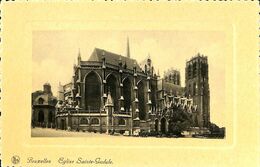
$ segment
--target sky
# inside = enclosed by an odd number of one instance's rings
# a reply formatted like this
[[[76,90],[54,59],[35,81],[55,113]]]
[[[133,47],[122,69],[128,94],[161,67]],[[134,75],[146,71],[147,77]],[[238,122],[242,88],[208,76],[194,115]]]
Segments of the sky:
[[[130,49],[131,58],[135,59],[139,62],[143,61],[150,54],[156,73],[159,72],[162,77],[165,70],[172,68],[180,70],[181,74],[181,85],[185,87],[185,69],[186,61],[199,53],[208,57],[209,67],[210,102],[211,121],[218,124],[220,126],[224,126],[223,116],[225,115],[225,58],[223,52],[226,38],[224,33],[220,31],[88,31],[81,30],[81,31],[33,31],[32,48],[33,74],[32,86],[32,91],[42,90],[43,84],[47,82],[51,84],[53,93],[56,96],[59,82],[65,84],[71,81],[73,69],[73,64],[77,62],[78,51],[81,55],[83,61],[88,59],[95,47],[103,49],[117,54],[126,55],[127,41],[127,37],[129,37]]]

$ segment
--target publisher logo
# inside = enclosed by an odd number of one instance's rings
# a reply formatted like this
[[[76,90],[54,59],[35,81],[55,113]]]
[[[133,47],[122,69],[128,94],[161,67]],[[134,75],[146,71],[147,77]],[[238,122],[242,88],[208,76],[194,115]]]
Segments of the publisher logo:
[[[20,157],[16,155],[12,157],[11,160],[13,164],[18,164],[20,161]]]

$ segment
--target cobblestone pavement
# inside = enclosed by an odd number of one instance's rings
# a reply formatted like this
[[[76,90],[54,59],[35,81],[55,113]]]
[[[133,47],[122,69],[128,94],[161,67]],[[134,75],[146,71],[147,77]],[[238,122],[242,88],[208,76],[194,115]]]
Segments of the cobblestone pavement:
[[[87,132],[75,132],[71,131],[59,130],[47,128],[32,128],[31,131],[31,136],[34,137],[124,137],[122,136],[113,136],[105,134],[101,134],[97,132],[98,133],[91,132],[93,133]]]

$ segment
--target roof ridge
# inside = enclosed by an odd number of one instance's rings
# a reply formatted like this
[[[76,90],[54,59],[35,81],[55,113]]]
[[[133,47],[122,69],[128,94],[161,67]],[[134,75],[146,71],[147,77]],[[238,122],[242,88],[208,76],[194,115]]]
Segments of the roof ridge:
[[[133,69],[134,66],[136,66],[138,70],[138,71],[142,71],[142,69],[139,65],[138,61],[135,59],[124,56],[122,54],[118,54],[107,50],[96,47],[95,46],[94,50],[88,60],[89,61],[97,61],[101,62],[102,60],[103,55],[105,54],[106,59],[106,63],[111,64],[118,65],[120,58],[122,62],[122,63],[126,63],[128,69]]]
[[[130,58],[121,54],[120,54],[110,51],[96,47],[95,46],[95,50],[98,49],[96,50],[104,51],[108,53],[120,56],[131,60],[135,60],[136,62],[136,59],[134,59],[130,57]]]

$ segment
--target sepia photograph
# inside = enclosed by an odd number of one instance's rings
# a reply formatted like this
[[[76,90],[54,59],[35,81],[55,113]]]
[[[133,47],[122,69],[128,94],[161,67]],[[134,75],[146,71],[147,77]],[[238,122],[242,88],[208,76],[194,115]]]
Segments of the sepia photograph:
[[[224,47],[222,42],[225,38],[225,33],[218,31],[194,31],[190,32],[180,31],[34,31],[33,36],[33,58],[33,79],[31,133],[31,137],[73,137],[96,136],[101,137],[105,135],[122,136],[173,138],[185,137],[192,138],[214,138],[223,139],[225,135],[225,110],[225,68],[223,62],[223,57],[219,51]]]

